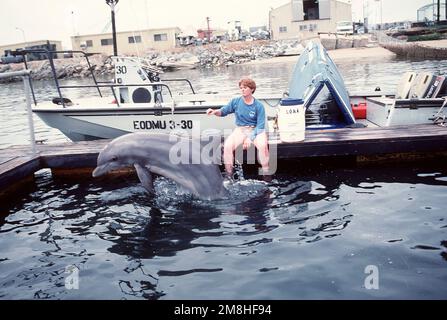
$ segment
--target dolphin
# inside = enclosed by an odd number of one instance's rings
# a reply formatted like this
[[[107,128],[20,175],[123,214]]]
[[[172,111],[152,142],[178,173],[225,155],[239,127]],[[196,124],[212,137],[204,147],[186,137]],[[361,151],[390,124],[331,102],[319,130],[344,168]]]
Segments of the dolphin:
[[[213,163],[207,164],[206,163],[194,164],[191,160],[195,153],[200,155],[201,150],[201,146],[200,142],[193,143],[191,138],[175,136],[163,133],[144,133],[140,132],[127,134],[116,138],[106,145],[99,154],[97,161],[97,165],[92,174],[94,178],[105,174],[110,171],[125,167],[133,166],[141,182],[145,189],[152,193],[154,191],[153,184],[152,173],[167,177],[173,180],[199,198],[210,200],[226,197],[228,192],[223,185],[223,178],[218,165]],[[172,161],[173,150],[177,150],[188,151],[187,161]]]

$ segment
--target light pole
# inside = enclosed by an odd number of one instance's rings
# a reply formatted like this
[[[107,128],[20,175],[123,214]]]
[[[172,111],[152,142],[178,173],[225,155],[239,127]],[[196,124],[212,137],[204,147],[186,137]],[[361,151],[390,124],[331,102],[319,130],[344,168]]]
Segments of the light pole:
[[[384,1],[380,0],[380,10],[381,24],[381,28],[382,30],[383,20],[383,12],[382,8],[383,2]]]
[[[209,25],[210,21],[210,18],[208,17],[206,17],[207,23],[207,38],[209,44],[210,42],[211,38],[210,23]]]
[[[366,0],[366,11],[365,8],[365,1],[363,0],[362,7],[363,5],[363,17],[364,29],[365,33],[367,33],[369,32],[368,21],[369,20],[368,17],[369,13],[368,6],[368,0]]]
[[[26,40],[25,34],[24,30],[18,27],[17,27],[14,29],[21,31],[22,33],[23,38],[25,45],[27,41]]]
[[[106,4],[110,6],[111,10],[112,31],[113,36],[113,40],[114,56],[117,56],[117,46],[116,37],[115,18],[115,8],[119,0],[106,0]]]

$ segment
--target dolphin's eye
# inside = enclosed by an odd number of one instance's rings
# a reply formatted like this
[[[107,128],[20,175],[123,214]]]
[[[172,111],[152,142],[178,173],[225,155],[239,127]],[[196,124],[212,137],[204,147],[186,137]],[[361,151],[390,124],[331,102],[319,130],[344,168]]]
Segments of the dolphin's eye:
[[[117,161],[118,159],[118,157],[116,156],[114,156],[110,159],[113,161]]]

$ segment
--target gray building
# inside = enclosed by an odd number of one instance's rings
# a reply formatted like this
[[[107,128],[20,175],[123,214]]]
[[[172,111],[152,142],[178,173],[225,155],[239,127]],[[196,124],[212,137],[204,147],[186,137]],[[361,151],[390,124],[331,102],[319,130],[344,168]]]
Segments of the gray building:
[[[39,40],[37,41],[32,41],[19,43],[0,46],[0,56],[7,56],[11,54],[11,52],[18,50],[25,50],[23,49],[32,50],[40,50],[42,49],[52,51],[58,51],[62,50],[62,42],[53,40]],[[26,56],[28,61],[38,60],[42,60],[47,59],[47,55],[43,53],[31,53]],[[54,54],[53,57],[55,58],[62,57],[61,55]]]
[[[178,27],[172,27],[168,28],[150,29],[131,31],[116,32],[118,53],[125,55],[135,54],[149,49],[158,50],[168,50],[177,46],[177,38],[181,31]],[[80,35],[72,36],[71,38],[73,50],[80,50],[89,53],[100,53],[108,55],[113,55],[113,37],[112,33],[103,33],[101,34]]]
[[[301,40],[316,37],[320,33],[335,33],[337,21],[352,21],[352,12],[351,5],[345,2],[336,0],[293,0],[286,4],[270,11],[269,16],[269,25],[272,39],[276,40],[289,39],[297,39]]]

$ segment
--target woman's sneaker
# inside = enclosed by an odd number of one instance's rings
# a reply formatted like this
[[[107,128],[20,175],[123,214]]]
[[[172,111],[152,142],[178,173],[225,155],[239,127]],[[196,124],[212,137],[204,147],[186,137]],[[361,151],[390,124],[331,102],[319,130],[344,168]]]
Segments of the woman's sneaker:
[[[232,175],[225,174],[224,178],[223,179],[223,183],[224,187],[228,187],[229,185],[234,184],[234,180]]]

